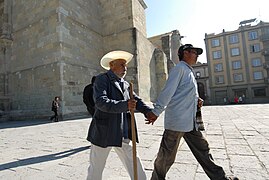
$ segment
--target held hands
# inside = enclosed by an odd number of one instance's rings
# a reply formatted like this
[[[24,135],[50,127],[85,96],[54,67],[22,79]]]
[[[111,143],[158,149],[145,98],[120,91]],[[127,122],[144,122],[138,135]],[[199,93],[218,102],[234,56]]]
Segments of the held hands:
[[[145,119],[146,123],[144,124],[152,124],[152,126],[157,119],[159,117],[157,116],[152,112],[151,111],[146,114],[147,119]]]
[[[134,111],[136,108],[136,102],[138,102],[134,99],[129,99],[128,102],[128,108],[130,111]]]

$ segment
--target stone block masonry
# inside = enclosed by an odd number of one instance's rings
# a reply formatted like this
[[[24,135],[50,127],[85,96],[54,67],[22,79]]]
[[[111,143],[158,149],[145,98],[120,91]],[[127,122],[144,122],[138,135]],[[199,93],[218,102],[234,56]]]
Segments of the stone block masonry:
[[[163,73],[155,71],[155,63],[161,63],[161,59],[156,60],[155,55],[155,48],[146,37],[145,16],[145,11],[146,6],[143,0],[115,0],[111,1],[103,0],[47,0],[9,1],[4,0],[3,9],[8,12],[7,17],[11,17],[12,35],[12,43],[4,47],[5,51],[1,51],[0,56],[0,62],[6,65],[0,68],[0,100],[5,99],[5,103],[0,105],[1,111],[7,111],[9,115],[9,119],[34,119],[47,118],[52,114],[51,109],[51,103],[55,96],[60,96],[60,113],[64,119],[87,115],[86,108],[82,100],[82,93],[85,86],[91,82],[91,77],[105,71],[100,67],[100,59],[106,53],[113,50],[124,50],[134,54],[134,58],[128,67],[129,69],[126,78],[129,82],[133,82],[135,86],[134,91],[146,101],[154,100],[157,95],[157,89],[154,87],[160,87],[156,79],[156,74]],[[162,59],[166,61],[166,57]]]

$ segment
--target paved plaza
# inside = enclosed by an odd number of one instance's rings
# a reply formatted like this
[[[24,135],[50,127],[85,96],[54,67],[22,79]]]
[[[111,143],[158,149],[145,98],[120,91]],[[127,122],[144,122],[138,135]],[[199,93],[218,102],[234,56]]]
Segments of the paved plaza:
[[[92,118],[84,119],[71,120],[54,123],[42,121],[32,121],[8,122],[0,123],[0,180],[86,180],[87,170],[89,163],[90,143],[85,140],[90,122]],[[203,107],[203,116],[206,127],[205,135],[209,142],[215,162],[223,167],[228,174],[234,173],[242,179],[247,180],[269,180],[269,104],[257,104],[251,105],[207,106]],[[137,152],[141,158],[149,180],[153,167],[153,163],[157,153],[163,132],[163,113],[153,126],[144,124],[144,118],[142,114],[136,112],[140,142],[137,146]],[[167,174],[167,179],[174,180],[209,180],[201,167],[195,159],[184,141],[182,141],[175,162]],[[108,158],[106,166],[103,175],[103,180],[130,180],[129,176],[114,151],[112,150]]]

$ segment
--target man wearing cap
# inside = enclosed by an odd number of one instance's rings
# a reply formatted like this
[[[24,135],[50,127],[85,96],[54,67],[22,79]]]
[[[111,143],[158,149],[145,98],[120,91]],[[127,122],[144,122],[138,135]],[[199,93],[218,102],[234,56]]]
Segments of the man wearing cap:
[[[103,169],[104,169],[106,160],[111,149],[113,148],[119,157],[132,179],[134,178],[133,168],[132,147],[129,143],[132,138],[131,135],[131,124],[130,119],[131,116],[129,110],[137,110],[145,115],[152,110],[144,103],[141,98],[134,93],[134,99],[130,99],[129,88],[129,83],[123,79],[127,72],[127,65],[132,59],[133,55],[125,51],[112,51],[103,56],[100,62],[101,66],[108,71],[97,76],[96,77],[94,85],[94,91],[93,95],[95,103],[95,112],[90,125],[88,139],[91,143],[90,162],[87,179],[90,180],[101,180]],[[139,158],[137,158],[137,164],[138,180],[146,180],[146,174]],[[139,139],[136,137],[137,143]]]
[[[154,163],[154,169],[152,175],[151,180],[164,180],[167,172],[174,162],[179,144],[182,137],[183,137],[195,157],[211,180],[227,180],[231,179],[236,180],[239,178],[233,177],[227,177],[222,167],[216,165],[209,151],[210,151],[209,144],[198,128],[198,125],[196,121],[197,104],[201,108],[203,100],[199,97],[197,85],[193,70],[192,65],[196,64],[198,56],[204,51],[200,48],[194,47],[190,44],[186,44],[179,47],[178,54],[180,62],[171,70],[165,86],[158,97],[152,111],[147,114],[148,119],[146,121],[147,124],[153,124],[160,114],[165,110],[164,125],[165,131],[164,131],[157,157]]]

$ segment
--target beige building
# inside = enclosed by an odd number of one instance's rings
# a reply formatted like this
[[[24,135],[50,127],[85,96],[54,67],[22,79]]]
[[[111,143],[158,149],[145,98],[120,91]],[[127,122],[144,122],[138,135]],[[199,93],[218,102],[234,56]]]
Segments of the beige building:
[[[241,97],[245,103],[269,103],[269,23],[260,21],[257,25],[251,25],[256,19],[251,19],[253,20],[242,21],[239,28],[233,31],[227,32],[224,30],[219,34],[205,34],[205,40],[209,73],[209,83],[211,91],[212,104],[221,104],[225,103],[224,97],[227,102],[233,103],[235,97]]]
[[[167,59],[161,50],[157,48],[147,39],[145,13],[146,5],[143,0],[74,0],[70,1],[62,0],[29,0],[25,1],[15,0],[0,0],[0,121],[9,120],[47,118],[51,115],[51,102],[55,96],[60,96],[61,100],[60,113],[64,119],[87,115],[86,108],[82,101],[83,88],[90,83],[92,76],[104,72],[99,63],[102,56],[112,50],[124,50],[134,54],[134,59],[130,62],[126,79],[134,84],[134,91],[146,101],[154,101],[163,85],[167,76]]]

